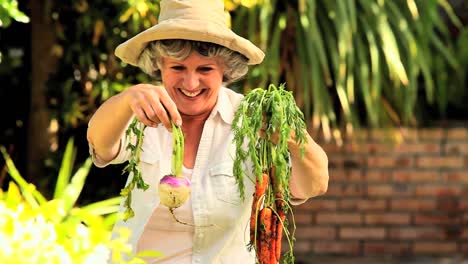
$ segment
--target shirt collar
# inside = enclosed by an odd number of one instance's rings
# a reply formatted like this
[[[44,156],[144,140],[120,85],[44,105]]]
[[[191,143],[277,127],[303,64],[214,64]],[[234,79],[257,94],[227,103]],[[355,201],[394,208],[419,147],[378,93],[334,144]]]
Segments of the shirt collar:
[[[214,117],[218,112],[220,115],[222,120],[226,123],[230,125],[232,124],[234,117],[234,112],[235,110],[232,104],[226,91],[229,88],[221,87],[219,92],[218,97],[217,103],[210,116],[210,117]]]

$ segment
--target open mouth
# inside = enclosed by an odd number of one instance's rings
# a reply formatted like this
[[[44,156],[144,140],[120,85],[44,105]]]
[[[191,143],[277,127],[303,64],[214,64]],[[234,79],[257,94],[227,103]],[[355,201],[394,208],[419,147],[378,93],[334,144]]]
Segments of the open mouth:
[[[179,89],[180,92],[186,96],[190,98],[194,98],[204,93],[205,91],[205,89],[203,89],[196,91],[190,92],[186,90],[182,89]]]

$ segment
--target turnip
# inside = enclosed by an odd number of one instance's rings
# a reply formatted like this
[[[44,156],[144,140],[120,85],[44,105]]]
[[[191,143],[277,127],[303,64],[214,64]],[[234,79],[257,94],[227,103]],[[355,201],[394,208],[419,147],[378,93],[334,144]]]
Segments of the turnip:
[[[169,210],[175,221],[182,224],[192,225],[181,221],[174,215],[174,210],[184,204],[187,200],[191,191],[191,185],[189,180],[181,175],[182,174],[182,170],[184,155],[184,137],[181,128],[172,123],[173,142],[172,163],[171,161],[172,169],[172,173],[161,178],[158,188],[158,192],[161,204],[169,208]]]
[[[191,185],[189,180],[181,175],[184,156],[184,137],[180,127],[172,122],[173,143],[173,147],[171,167],[171,173],[162,177],[158,186],[158,194],[160,199],[160,203],[168,208],[171,214],[178,223],[188,225],[192,225],[181,221],[174,215],[174,210],[184,204],[187,200],[191,191]],[[124,172],[129,172],[133,174],[131,180],[127,186],[121,191],[121,195],[125,198],[124,204],[126,208],[124,215],[124,220],[127,220],[135,215],[131,207],[132,190],[136,187],[140,189],[147,190],[149,186],[144,181],[138,166],[140,159],[141,147],[143,140],[144,130],[146,126],[142,124],[135,118],[126,131],[128,137],[132,132],[138,140],[134,146],[130,140],[126,148],[131,151],[131,157],[128,165],[124,168]]]

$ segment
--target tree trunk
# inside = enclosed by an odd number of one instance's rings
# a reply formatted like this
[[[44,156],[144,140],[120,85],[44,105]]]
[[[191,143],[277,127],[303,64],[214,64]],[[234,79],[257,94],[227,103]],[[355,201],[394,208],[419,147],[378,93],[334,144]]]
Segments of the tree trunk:
[[[28,126],[28,135],[27,154],[26,173],[25,177],[29,180],[36,182],[44,176],[44,162],[47,156],[49,149],[50,136],[48,131],[49,119],[49,113],[47,105],[46,91],[46,84],[50,73],[54,71],[57,59],[52,55],[52,49],[55,38],[50,20],[47,10],[45,10],[48,0],[30,0],[32,35],[31,41],[32,56],[31,54],[32,76],[29,121]]]

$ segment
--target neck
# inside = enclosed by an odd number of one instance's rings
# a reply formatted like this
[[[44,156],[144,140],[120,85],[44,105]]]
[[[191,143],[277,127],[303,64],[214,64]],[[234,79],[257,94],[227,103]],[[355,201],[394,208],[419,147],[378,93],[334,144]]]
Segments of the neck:
[[[184,124],[188,124],[203,123],[207,120],[210,114],[210,112],[205,112],[207,113],[204,113],[196,115],[189,115],[181,113],[182,120]]]

